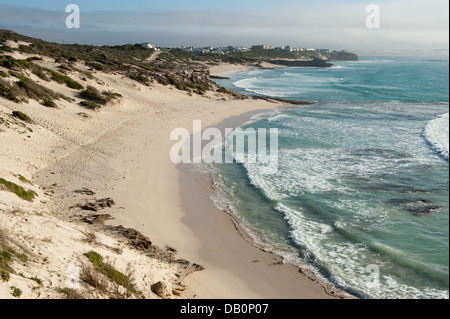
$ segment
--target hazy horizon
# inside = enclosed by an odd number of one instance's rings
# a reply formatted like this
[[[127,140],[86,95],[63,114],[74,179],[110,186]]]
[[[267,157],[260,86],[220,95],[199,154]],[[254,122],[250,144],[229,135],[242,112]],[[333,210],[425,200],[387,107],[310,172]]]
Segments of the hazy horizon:
[[[449,2],[445,0],[385,0],[374,2],[367,2],[358,0],[334,1],[327,0],[312,3],[304,0],[281,0],[275,4],[266,0],[260,1],[252,0],[242,3],[235,0],[224,2],[215,2],[200,0],[193,2],[174,0],[157,3],[140,0],[130,0],[125,3],[116,1],[92,1],[82,0],[74,2],[80,7],[81,25],[80,29],[68,29],[65,24],[66,18],[69,14],[65,12],[67,4],[56,0],[41,0],[38,5],[32,0],[16,0],[13,4],[0,0],[0,29],[6,29],[29,36],[60,43],[73,43],[97,45],[117,45],[150,42],[160,46],[248,46],[259,44],[266,44],[276,46],[290,45],[296,47],[327,48],[338,50],[362,51],[433,50],[449,50],[448,15]],[[380,29],[368,29],[365,24],[368,14],[365,9],[369,3],[377,4],[380,9]]]

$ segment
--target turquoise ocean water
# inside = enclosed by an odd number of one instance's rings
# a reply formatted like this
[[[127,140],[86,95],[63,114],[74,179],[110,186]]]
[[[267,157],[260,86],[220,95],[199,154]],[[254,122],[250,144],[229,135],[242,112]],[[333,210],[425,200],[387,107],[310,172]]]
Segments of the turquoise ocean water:
[[[222,190],[214,199],[218,207],[230,209],[247,229],[255,241],[283,257],[289,263],[306,264],[321,277],[362,298],[449,298],[449,159],[448,155],[449,71],[448,56],[362,56],[359,61],[335,63],[332,68],[287,68],[272,70],[259,70],[235,74],[228,80],[218,80],[222,86],[244,93],[318,102],[313,105],[287,111],[261,114],[241,128],[279,128],[279,165],[276,174],[264,175],[257,164],[214,164],[214,175]]]

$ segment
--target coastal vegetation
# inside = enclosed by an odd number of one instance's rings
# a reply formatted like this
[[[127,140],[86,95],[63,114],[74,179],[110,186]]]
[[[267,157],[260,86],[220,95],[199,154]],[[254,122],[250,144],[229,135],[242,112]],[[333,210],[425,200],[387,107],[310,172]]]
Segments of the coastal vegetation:
[[[67,76],[55,71],[49,69],[45,69],[50,73],[51,77],[51,79],[61,84],[65,84],[70,88],[78,90],[83,89],[83,87],[81,84]]]
[[[77,89],[83,88],[79,83],[57,72],[43,68],[33,63],[26,60],[17,60],[10,57],[1,56],[3,62],[8,61],[6,65],[10,66],[8,72],[10,76],[18,79],[18,81],[13,81],[3,80],[8,76],[3,70],[2,72],[7,76],[3,76],[0,79],[0,96],[7,98],[7,99],[16,103],[27,102],[27,99],[41,100],[46,99],[69,99],[62,94],[54,92],[54,91],[37,83],[26,74],[25,70],[29,70],[41,79],[45,81],[50,81],[47,72],[51,75],[52,79],[56,80],[60,83],[65,83],[69,87]]]
[[[16,272],[11,266],[15,259],[16,259],[22,263],[26,263],[28,261],[28,257],[26,254],[18,252],[9,245],[10,240],[0,229],[0,276],[1,282],[9,282],[11,278],[11,274],[16,274]],[[19,297],[22,295],[22,291],[15,287],[11,287],[13,297]],[[28,278],[36,282],[41,286],[42,282],[36,275],[34,278]],[[18,275],[25,277],[23,274],[19,273]]]
[[[80,96],[89,101],[84,101],[80,102],[81,105],[86,106],[92,108],[96,108],[101,105],[105,105],[118,99],[122,96],[117,93],[110,91],[105,91],[101,92],[93,86],[87,86],[87,88],[80,92]]]
[[[12,182],[6,180],[2,178],[0,178],[0,189],[6,190],[12,192],[22,199],[28,201],[32,201],[37,195],[34,191],[30,190],[26,190],[22,187]]]
[[[95,110],[100,108],[101,106],[99,104],[89,101],[81,101],[80,104],[81,105],[90,109]]]
[[[138,294],[131,273],[125,274],[119,271],[109,262],[105,260],[101,255],[94,251],[89,252],[84,254],[92,264],[97,274],[92,272],[86,266],[83,270],[83,276],[85,281],[95,288],[100,289],[103,293],[110,292],[114,298],[123,298],[133,294]],[[108,282],[100,278],[102,277],[97,275],[100,274],[109,279],[116,287],[111,291],[110,291]],[[118,286],[125,288],[124,292],[119,291]]]
[[[42,103],[44,106],[51,107],[57,107],[56,103],[50,98],[44,98]]]
[[[12,296],[18,298],[22,295],[22,290],[16,287],[11,287],[12,292]]]
[[[13,116],[25,122],[28,122],[30,119],[28,115],[22,112],[18,111],[13,111],[12,113],[12,117]]]
[[[333,52],[269,50],[254,48],[245,52],[228,51],[227,54],[191,52],[176,48],[166,48],[151,59],[156,50],[144,48],[139,45],[99,46],[54,43],[28,37],[6,30],[0,30],[0,61],[0,66],[15,72],[16,77],[26,76],[19,71],[29,70],[44,81],[54,81],[75,90],[84,90],[79,95],[92,95],[84,98],[99,105],[105,105],[105,100],[101,95],[93,96],[90,89],[85,89],[83,85],[70,77],[67,73],[75,73],[84,81],[95,78],[92,72],[117,73],[122,74],[139,83],[148,86],[153,83],[172,86],[179,90],[201,95],[209,91],[213,91],[229,95],[234,98],[242,98],[229,90],[225,91],[217,84],[210,79],[210,75],[207,65],[212,65],[220,63],[227,63],[258,66],[265,62],[290,66],[318,66],[325,67],[330,65],[324,60],[353,60],[358,58],[355,54],[348,52]],[[40,99],[49,98],[51,94],[42,89],[34,94],[32,89],[30,94],[22,94],[4,83],[0,82],[0,95],[20,104],[26,97],[34,99],[40,94]],[[7,41],[15,41],[18,45],[17,51],[34,55],[26,60],[17,60],[10,56],[11,48],[1,44]],[[43,60],[38,55],[50,58],[59,64],[57,71],[38,65]],[[76,67],[76,63],[83,63],[90,71],[83,71]],[[28,82],[31,87],[37,88],[32,82]],[[5,77],[3,70],[0,77]]]

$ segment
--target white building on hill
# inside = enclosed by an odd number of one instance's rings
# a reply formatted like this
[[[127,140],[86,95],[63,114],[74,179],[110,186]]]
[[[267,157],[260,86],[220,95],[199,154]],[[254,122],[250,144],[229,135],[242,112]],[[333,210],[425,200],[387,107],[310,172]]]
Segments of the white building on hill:
[[[143,48],[150,49],[156,49],[156,46],[150,43],[146,43],[148,42],[144,43],[141,43],[141,47]]]

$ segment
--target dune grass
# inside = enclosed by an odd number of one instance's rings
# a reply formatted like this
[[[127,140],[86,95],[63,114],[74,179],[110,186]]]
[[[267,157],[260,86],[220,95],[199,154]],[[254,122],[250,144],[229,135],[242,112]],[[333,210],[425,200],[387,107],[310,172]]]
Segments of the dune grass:
[[[12,116],[13,116],[25,122],[28,122],[30,120],[29,116],[24,113],[23,113],[19,111],[14,111],[12,112]]]
[[[104,261],[103,257],[99,254],[93,251],[84,254],[94,266],[97,271],[104,275],[108,278],[113,282],[125,288],[129,291],[133,293],[137,293],[132,280],[130,277],[117,270],[109,263]]]
[[[22,187],[16,184],[6,180],[2,178],[0,178],[0,189],[3,189],[14,193],[20,198],[24,200],[31,201],[38,195],[33,191],[31,190],[26,190]]]

